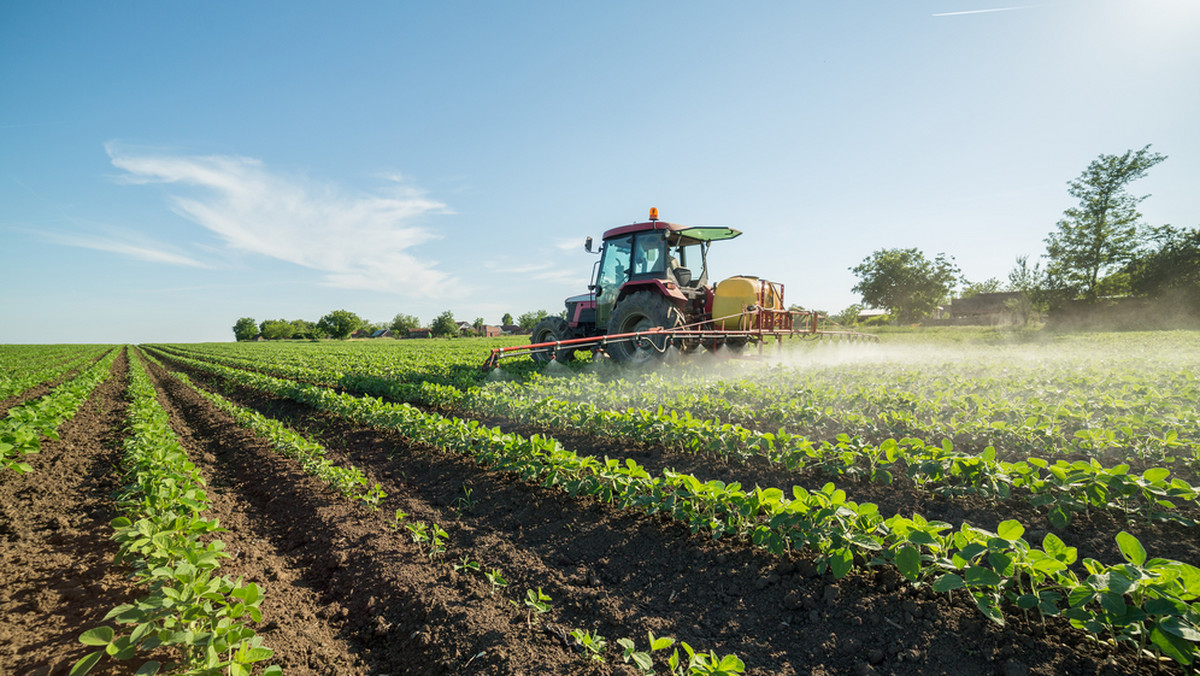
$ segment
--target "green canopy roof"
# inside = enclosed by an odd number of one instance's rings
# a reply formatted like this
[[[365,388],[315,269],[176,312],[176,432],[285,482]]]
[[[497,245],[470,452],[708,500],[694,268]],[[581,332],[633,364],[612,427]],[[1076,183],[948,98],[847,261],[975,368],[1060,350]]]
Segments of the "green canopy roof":
[[[673,235],[678,237],[691,239],[702,242],[710,242],[731,239],[739,236],[742,232],[732,228],[724,226],[695,226],[673,231]]]

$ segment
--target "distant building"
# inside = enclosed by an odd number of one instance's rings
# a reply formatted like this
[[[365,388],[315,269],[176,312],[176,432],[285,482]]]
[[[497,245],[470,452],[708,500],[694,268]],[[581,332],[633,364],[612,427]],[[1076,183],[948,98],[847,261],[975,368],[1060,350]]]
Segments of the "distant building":
[[[1010,320],[1012,312],[1008,309],[1009,302],[1019,298],[1020,294],[1016,292],[995,292],[978,294],[965,298],[956,298],[951,301],[949,311],[950,317],[955,324],[965,324],[986,325],[999,324]]]
[[[410,330],[406,338],[432,338],[433,333],[431,328],[416,328]]]
[[[517,335],[527,334],[529,331],[524,329],[518,325],[512,324],[505,324],[500,327],[502,334]]]
[[[497,337],[503,335],[503,331],[501,327],[488,325],[484,325],[478,333],[478,335],[485,337]]]
[[[370,338],[389,338],[394,337],[393,332],[389,329],[380,329],[371,334]]]

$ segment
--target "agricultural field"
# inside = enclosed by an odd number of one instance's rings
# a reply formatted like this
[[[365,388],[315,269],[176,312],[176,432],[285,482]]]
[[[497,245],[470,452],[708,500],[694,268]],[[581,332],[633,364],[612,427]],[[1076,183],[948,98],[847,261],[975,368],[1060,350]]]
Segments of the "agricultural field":
[[[1055,334],[946,330],[884,333],[878,345],[791,342],[748,360],[701,353],[641,371],[587,359],[537,368],[525,357],[486,374],[480,367],[490,348],[522,340],[290,342],[111,346],[0,346],[0,538],[1,673],[140,673],[617,674],[1187,674],[1200,651],[1200,332]]]

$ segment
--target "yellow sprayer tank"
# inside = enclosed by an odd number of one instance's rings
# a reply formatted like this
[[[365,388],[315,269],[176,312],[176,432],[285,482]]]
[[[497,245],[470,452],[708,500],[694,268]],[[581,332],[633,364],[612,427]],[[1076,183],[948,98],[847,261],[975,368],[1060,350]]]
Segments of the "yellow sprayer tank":
[[[782,285],[774,283],[751,276],[734,276],[719,282],[715,288],[713,306],[714,329],[723,330],[747,330],[752,328],[753,317],[744,316],[722,319],[731,315],[737,315],[745,311],[748,307],[755,306],[770,309],[783,310]]]

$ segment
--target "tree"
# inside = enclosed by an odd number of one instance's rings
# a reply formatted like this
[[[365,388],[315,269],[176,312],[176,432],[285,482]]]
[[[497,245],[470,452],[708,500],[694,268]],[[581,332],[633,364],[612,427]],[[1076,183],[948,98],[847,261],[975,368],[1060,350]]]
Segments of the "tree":
[[[503,316],[501,322],[502,326],[508,326],[513,324],[513,318],[511,314],[506,312]]]
[[[472,321],[472,326],[474,330],[477,334],[483,333],[483,328],[485,325],[484,319],[480,317]]]
[[[292,338],[299,339],[316,339],[318,336],[317,328],[315,323],[304,319],[297,319],[290,322],[293,328]]]
[[[1127,268],[1131,292],[1136,294],[1182,302],[1190,304],[1193,309],[1200,310],[1200,229],[1178,229],[1168,225],[1153,229],[1150,238],[1158,247],[1134,259]]]
[[[258,325],[254,318],[244,317],[237,320],[232,328],[236,341],[246,341],[253,340],[258,334]]]
[[[862,309],[862,305],[858,304],[852,304],[835,315],[829,316],[833,321],[843,326],[852,326],[858,323],[858,319]]]
[[[264,320],[260,325],[259,329],[261,334],[264,339],[287,339],[292,337],[295,329],[291,322],[282,319],[276,320]]]
[[[550,315],[546,310],[540,310],[523,313],[517,318],[517,322],[520,327],[525,330],[531,330],[543,319]]]
[[[964,287],[958,296],[962,298],[967,298],[978,295],[982,293],[993,293],[998,292],[1001,286],[1001,282],[995,278],[990,278],[982,282],[972,283],[963,278]]]
[[[1119,156],[1102,154],[1088,166],[1078,179],[1069,182],[1069,194],[1079,200],[1079,205],[1066,210],[1057,225],[1058,231],[1047,237],[1048,274],[1060,285],[1074,294],[1090,299],[1097,298],[1098,285],[1106,271],[1129,262],[1140,245],[1138,204],[1149,196],[1136,197],[1126,192],[1126,186],[1131,182],[1146,175],[1149,169],[1168,158],[1161,154],[1150,152],[1149,145],[1138,151],[1130,150]]]
[[[420,321],[416,316],[399,313],[393,319],[389,327],[397,337],[407,336],[410,331],[420,327]]]
[[[1017,297],[1006,302],[1006,307],[1019,321],[1021,325],[1026,325],[1034,314],[1042,312],[1045,308],[1045,276],[1039,264],[1035,263],[1031,268],[1028,264],[1028,256],[1018,256],[1013,268],[1008,275],[1007,291],[1017,293]]]
[[[336,339],[344,339],[363,326],[365,322],[357,314],[344,310],[339,310],[328,313],[317,322],[317,331]]]
[[[432,333],[435,336],[453,337],[460,335],[459,327],[451,311],[447,310],[438,316],[434,321],[431,327]]]
[[[903,323],[913,322],[929,315],[950,294],[960,273],[953,260],[940,253],[932,262],[916,248],[906,249],[880,249],[851,270],[861,280],[852,290],[862,295],[863,303],[871,307],[886,309]]]

